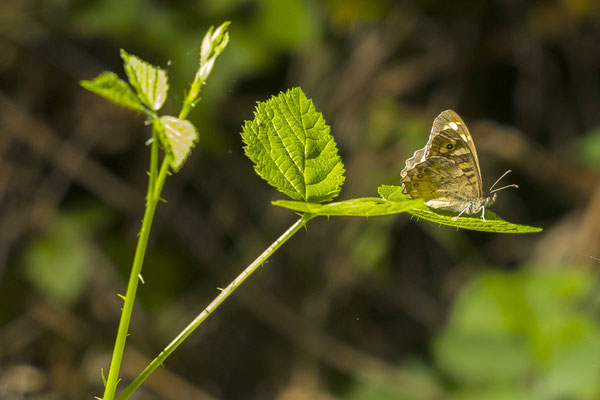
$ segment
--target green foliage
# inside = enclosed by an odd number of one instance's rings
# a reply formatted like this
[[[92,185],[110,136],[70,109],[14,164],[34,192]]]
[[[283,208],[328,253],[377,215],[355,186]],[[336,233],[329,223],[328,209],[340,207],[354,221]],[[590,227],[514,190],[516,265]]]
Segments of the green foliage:
[[[432,361],[429,365],[404,361],[398,369],[415,378],[401,388],[411,395],[399,396],[388,389],[375,388],[358,380],[347,398],[356,399],[386,400],[393,398],[446,398],[456,400],[474,400],[595,399],[600,397],[600,336],[600,323],[597,318],[598,312],[597,276],[584,269],[569,267],[551,270],[545,265],[539,269],[527,268],[515,272],[487,271],[476,277],[462,289],[452,308],[448,322],[434,341],[432,348]],[[426,387],[438,389],[439,393],[434,396],[423,396]]]
[[[198,140],[198,134],[194,126],[186,120],[187,116],[199,100],[202,87],[212,71],[215,61],[229,43],[229,36],[227,29],[229,22],[225,22],[216,29],[210,28],[204,38],[199,55],[200,62],[190,91],[186,97],[179,118],[168,116],[159,117],[156,113],[164,104],[167,98],[169,88],[168,77],[165,70],[152,65],[136,56],[128,54],[125,50],[121,50],[121,57],[124,62],[124,68],[131,87],[112,72],[105,72],[92,80],[81,81],[82,87],[100,95],[116,104],[147,115],[152,119],[153,131],[153,137],[157,138],[170,161],[169,165],[175,173],[180,169]]]
[[[465,229],[501,233],[516,233],[539,232],[541,228],[512,224],[501,219],[487,209],[485,222],[478,216],[465,216],[457,217],[453,214],[432,210],[425,206],[421,199],[413,199],[409,196],[402,194],[402,187],[383,185],[378,190],[382,198],[371,197],[354,199],[328,204],[319,204],[330,200],[337,196],[344,181],[344,169],[334,140],[321,114],[316,111],[312,102],[299,88],[294,88],[271,98],[267,101],[258,103],[253,121],[246,121],[242,134],[245,145],[245,152],[254,164],[255,172],[273,186],[294,200],[276,200],[272,204],[303,213],[328,216],[357,216],[366,217],[388,215],[404,212],[408,212],[415,216],[441,224]]]
[[[153,137],[151,151],[146,207],[126,294],[124,298],[121,318],[109,370],[109,375],[105,383],[104,399],[113,400],[119,380],[119,372],[138,285],[142,278],[141,271],[153,218],[169,168],[175,171],[179,170],[198,139],[198,135],[193,125],[185,119],[199,98],[201,88],[210,74],[216,59],[227,45],[229,38],[226,30],[229,23],[224,23],[215,31],[211,28],[205,37],[200,54],[200,63],[191,92],[186,97],[178,118],[171,116],[163,116],[159,117],[156,113],[166,101],[169,88],[168,77],[165,71],[121,50],[121,56],[124,62],[124,68],[130,84],[135,91],[135,97],[127,84],[110,73],[105,73],[93,80],[80,82],[82,86],[118,104],[137,111],[142,111],[151,118],[153,127]],[[132,392],[145,379],[141,374],[129,388]],[[159,172],[158,164],[159,154],[159,142],[165,152]]]
[[[109,72],[104,72],[92,80],[87,80],[81,81],[81,86],[90,91],[95,93],[116,104],[134,111],[142,113],[145,113],[145,108],[131,88],[127,83],[119,78],[115,73]]]
[[[454,306],[448,325],[438,339],[434,348],[434,356],[439,367],[458,389],[457,398],[539,398],[550,399],[573,398],[598,398],[600,394],[600,365],[597,361],[600,357],[600,325],[595,315],[597,311],[585,305],[595,293],[595,278],[582,269],[563,269],[555,271],[545,269],[513,272],[487,272],[470,283],[464,290]],[[515,394],[515,397],[497,397],[500,392]]]
[[[146,106],[153,111],[158,111],[166,101],[169,87],[168,81],[168,77],[165,70],[152,65],[133,55],[128,54],[125,50],[121,49],[121,57],[124,62],[124,68],[130,84],[136,92],[138,97],[142,102]]]
[[[418,200],[406,198],[401,201],[390,201],[385,199],[373,197],[367,197],[326,204],[320,204],[296,201],[282,200],[273,201],[272,204],[278,206],[290,209],[295,211],[326,216],[354,216],[365,217],[389,215],[396,214],[418,208],[423,206],[423,201],[419,199]]]
[[[252,160],[256,172],[271,185],[294,200],[317,203],[331,200],[338,195],[344,180],[344,169],[333,137],[321,113],[317,112],[311,100],[307,98],[300,88],[294,88],[271,98],[267,101],[258,103],[253,121],[246,121],[242,134],[245,145],[244,149],[247,156]]]
[[[199,56],[200,61],[198,69],[189,91],[184,101],[180,115],[180,118],[185,118],[191,110],[195,107],[196,103],[200,98],[201,91],[213,69],[216,60],[224,50],[229,42],[229,34],[227,30],[231,22],[225,22],[215,30],[213,26],[210,27],[203,39]]]
[[[30,243],[24,261],[24,273],[28,280],[45,296],[63,306],[71,305],[78,300],[89,280],[91,272],[91,266],[89,262],[92,254],[88,247],[87,235],[88,225],[96,219],[91,214],[81,215],[74,214],[70,215],[60,214],[49,225],[44,234]]]
[[[200,53],[200,67],[197,76],[199,76],[201,81],[205,81],[212,71],[212,69],[217,58],[224,50],[229,42],[229,34],[227,29],[230,24],[229,21],[222,24],[215,30],[213,26],[209,28],[202,42]]]
[[[154,120],[153,128],[160,140],[166,153],[172,155],[173,159],[171,166],[175,172],[179,171],[198,139],[198,134],[195,128],[189,121],[180,119],[170,116],[165,116]]]
[[[577,155],[582,161],[595,168],[600,169],[600,127],[596,127],[587,133],[577,141],[576,145],[576,149]]]
[[[529,233],[538,232],[543,229],[541,228],[515,224],[503,220],[494,213],[489,210],[485,210],[485,215],[486,221],[482,220],[480,215],[466,216],[457,217],[454,213],[436,210],[427,207],[425,208],[407,210],[409,213],[417,217],[440,224],[464,229],[500,233]],[[398,186],[384,185],[377,189],[380,195],[384,198],[394,201],[404,201],[411,197],[402,193],[402,187]]]

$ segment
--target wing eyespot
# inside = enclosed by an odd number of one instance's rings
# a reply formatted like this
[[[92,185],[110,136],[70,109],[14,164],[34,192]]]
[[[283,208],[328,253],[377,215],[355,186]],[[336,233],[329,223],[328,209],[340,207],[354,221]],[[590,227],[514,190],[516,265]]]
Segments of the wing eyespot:
[[[447,143],[449,144],[445,144],[447,145],[445,146],[447,150],[452,150],[454,149],[454,145],[451,143]]]

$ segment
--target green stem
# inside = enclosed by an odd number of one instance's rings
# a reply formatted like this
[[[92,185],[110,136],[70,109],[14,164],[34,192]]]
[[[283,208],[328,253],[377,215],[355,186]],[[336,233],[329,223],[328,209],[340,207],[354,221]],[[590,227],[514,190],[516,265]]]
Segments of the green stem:
[[[151,226],[155,212],[171,161],[170,156],[165,156],[161,166],[160,172],[156,178],[156,172],[157,163],[152,164],[153,154],[152,156],[148,193],[146,201],[146,207],[138,240],[130,276],[126,293],[114,348],[108,378],[106,384],[103,400],[113,400],[116,390],[120,368],[135,298],[147,245]],[[156,179],[154,185],[150,184],[154,180],[153,175]]]
[[[178,116],[179,119],[183,120],[187,119],[188,116],[199,100],[201,88],[205,82],[203,80],[199,86],[195,81],[192,85],[193,87],[197,85],[195,92],[196,96],[191,96],[191,91],[185,99],[184,103],[180,112]]]
[[[125,400],[146,380],[157,367],[161,366],[166,358],[217,308],[259,267],[282,245],[301,228],[317,215],[311,214],[303,214],[300,219],[296,222],[276,240],[257,258],[224,289],[222,289],[220,294],[185,328],[136,378],[131,384],[124,389],[117,398],[117,400]]]
[[[151,157],[150,162],[149,181],[147,195],[147,199],[155,189],[156,180],[157,176],[158,164],[158,137],[154,130],[152,132]]]

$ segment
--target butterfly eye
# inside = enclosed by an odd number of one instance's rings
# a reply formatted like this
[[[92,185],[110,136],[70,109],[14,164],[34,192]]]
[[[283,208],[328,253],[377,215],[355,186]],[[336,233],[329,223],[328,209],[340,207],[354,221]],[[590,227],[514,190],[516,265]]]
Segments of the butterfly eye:
[[[445,149],[452,150],[454,147],[454,145],[450,143],[448,143],[445,147],[447,148]]]

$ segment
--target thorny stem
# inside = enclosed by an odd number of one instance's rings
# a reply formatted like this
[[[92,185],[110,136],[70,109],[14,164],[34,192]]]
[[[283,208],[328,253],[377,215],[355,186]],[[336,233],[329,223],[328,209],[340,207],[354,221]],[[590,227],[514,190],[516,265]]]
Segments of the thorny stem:
[[[277,239],[224,289],[166,348],[140,373],[132,383],[123,390],[117,398],[117,400],[125,400],[150,376],[155,369],[159,367],[170,354],[216,309],[254,272],[280,247],[301,228],[317,215],[311,214],[303,214],[299,220],[297,221]]]
[[[162,162],[161,168],[158,176],[156,175],[157,161],[154,148],[157,144],[153,142],[153,147],[151,157],[151,167],[147,197],[146,202],[146,207],[138,240],[130,276],[126,293],[111,362],[108,378],[106,382],[105,390],[103,400],[113,400],[116,390],[120,368],[132,313],[135,297],[139,281],[149,236],[151,226],[157,205],[161,194],[171,161],[171,155],[166,155]]]

